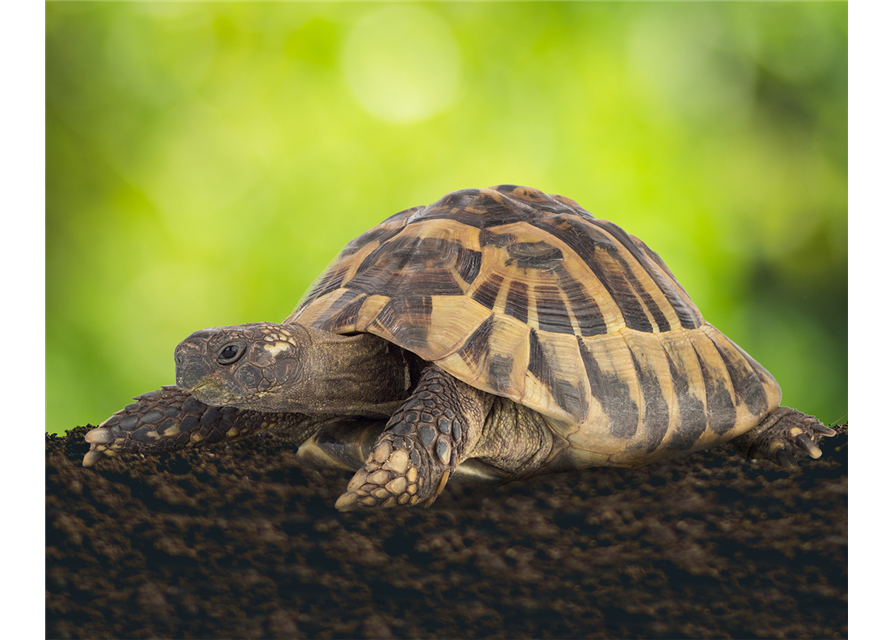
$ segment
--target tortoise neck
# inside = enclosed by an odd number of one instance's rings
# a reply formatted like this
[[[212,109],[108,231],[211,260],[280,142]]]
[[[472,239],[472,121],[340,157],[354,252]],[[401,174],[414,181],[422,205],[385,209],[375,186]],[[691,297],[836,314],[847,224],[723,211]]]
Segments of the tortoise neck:
[[[288,399],[294,403],[294,410],[306,413],[337,413],[343,415],[360,415],[372,417],[390,417],[410,391],[413,375],[412,364],[403,350],[381,338],[370,334],[340,335],[310,327],[304,326],[310,335],[311,345],[307,349],[303,370],[308,373],[302,384],[296,386]]]

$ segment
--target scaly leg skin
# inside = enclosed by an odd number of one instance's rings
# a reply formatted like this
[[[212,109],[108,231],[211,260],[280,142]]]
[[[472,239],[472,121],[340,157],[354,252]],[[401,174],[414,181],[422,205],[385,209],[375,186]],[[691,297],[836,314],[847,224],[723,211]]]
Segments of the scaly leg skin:
[[[787,407],[779,407],[765,418],[758,426],[732,441],[738,450],[744,455],[750,458],[766,458],[787,469],[796,468],[795,459],[807,455],[814,459],[820,458],[822,452],[818,445],[822,437],[832,437],[836,435],[835,431],[825,426],[816,418]]]
[[[269,413],[226,407],[210,407],[175,386],[166,386],[161,389],[134,398],[135,402],[129,405],[86,434],[85,439],[90,445],[90,449],[84,457],[82,466],[89,467],[105,457],[128,453],[156,454],[200,445],[241,438],[263,430],[274,430],[287,434],[292,441],[300,442],[310,436],[321,418],[291,413]]]
[[[352,478],[345,493],[336,502],[336,508],[342,511],[381,506],[414,505],[430,506],[441,492],[458,465],[474,447],[480,437],[484,423],[493,401],[492,396],[459,381],[433,365],[425,369],[415,390],[392,417],[384,431],[376,442],[364,465]]]

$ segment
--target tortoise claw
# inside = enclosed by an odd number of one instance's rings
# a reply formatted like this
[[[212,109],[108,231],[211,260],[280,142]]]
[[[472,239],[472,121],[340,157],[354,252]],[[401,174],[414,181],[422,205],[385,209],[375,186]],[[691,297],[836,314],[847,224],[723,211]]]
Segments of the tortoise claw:
[[[790,470],[798,468],[794,461],[793,457],[785,450],[782,449],[777,452],[775,456],[777,463],[784,468]]]
[[[814,459],[818,459],[822,454],[821,449],[806,434],[800,434],[794,437],[793,442],[794,445]]]
[[[821,457],[822,453],[819,444],[821,438],[836,435],[835,431],[825,426],[814,417],[800,412],[788,407],[780,407],[771,413],[753,430],[736,439],[736,445],[742,453],[753,458],[766,458],[787,469],[797,468],[794,461],[798,458],[808,456],[814,459]]]
[[[82,466],[87,467],[93,466],[97,462],[108,456],[114,456],[116,453],[113,449],[120,447],[120,441],[123,440],[121,430],[117,426],[107,427],[101,425],[86,433],[84,437],[86,442],[90,444],[90,449],[85,455],[82,462]]]
[[[84,437],[87,442],[93,445],[112,443],[116,438],[111,429],[104,427],[97,427],[86,433]]]
[[[838,434],[836,431],[821,424],[818,424],[811,427],[814,432],[822,436],[827,437],[834,437]]]
[[[101,450],[92,447],[85,455],[83,459],[82,465],[85,467],[89,467],[93,465],[100,460],[106,457]]]

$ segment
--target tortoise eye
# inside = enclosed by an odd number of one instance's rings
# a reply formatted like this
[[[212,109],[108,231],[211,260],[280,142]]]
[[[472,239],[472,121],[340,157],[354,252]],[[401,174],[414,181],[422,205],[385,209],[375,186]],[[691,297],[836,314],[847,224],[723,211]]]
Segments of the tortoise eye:
[[[230,364],[238,360],[244,352],[244,345],[236,344],[228,344],[220,352],[217,358],[218,363],[223,364]]]

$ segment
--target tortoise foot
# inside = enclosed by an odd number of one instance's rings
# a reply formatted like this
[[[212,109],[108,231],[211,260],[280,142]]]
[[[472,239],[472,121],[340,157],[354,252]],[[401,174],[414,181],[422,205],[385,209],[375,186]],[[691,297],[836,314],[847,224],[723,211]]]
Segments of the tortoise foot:
[[[83,460],[83,466],[88,467],[105,458],[123,453],[140,452],[149,453],[170,450],[187,445],[190,438],[190,430],[198,430],[201,415],[208,407],[172,386],[167,386],[134,398],[135,402],[114,414],[97,427],[85,434],[85,441],[91,445]]]
[[[83,458],[82,465],[88,468],[106,457],[110,457],[116,455],[119,450],[123,449],[126,443],[123,432],[118,427],[109,427],[101,426],[93,429],[85,434],[85,441],[90,444],[90,448]]]
[[[823,437],[833,437],[837,433],[824,425],[814,417],[787,407],[779,407],[750,432],[743,435],[734,441],[735,445],[746,455],[751,458],[766,458],[787,469],[797,468],[796,459],[807,456],[817,460],[822,454],[819,443]]]
[[[294,434],[297,441],[302,441],[313,428],[313,422],[300,414],[275,414],[225,407],[212,407],[174,386],[166,386],[161,389],[135,397],[135,401],[110,417],[98,427],[84,435],[90,447],[83,460],[83,466],[89,467],[105,457],[126,453],[155,454],[245,437],[263,429],[275,429]]]
[[[424,470],[422,456],[418,448],[419,443],[413,443],[407,438],[386,437],[377,444],[363,468],[358,470],[347,486],[347,490],[337,501],[335,505],[338,510],[345,511],[368,507],[392,507],[400,505],[408,505],[413,506],[426,499],[433,493],[426,482],[427,474],[419,471]],[[450,475],[450,469],[445,468],[439,477],[444,478],[442,486]]]
[[[336,502],[336,508],[343,511],[367,507],[430,506],[441,492],[457,467],[464,460],[463,453],[471,443],[470,432],[479,433],[490,404],[485,394],[449,376],[434,365],[425,370],[416,389],[394,415],[377,441],[364,466],[357,472],[348,485],[347,490]]]

